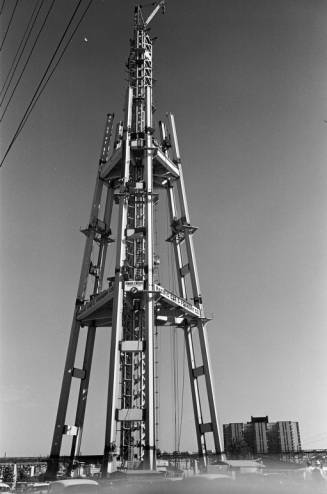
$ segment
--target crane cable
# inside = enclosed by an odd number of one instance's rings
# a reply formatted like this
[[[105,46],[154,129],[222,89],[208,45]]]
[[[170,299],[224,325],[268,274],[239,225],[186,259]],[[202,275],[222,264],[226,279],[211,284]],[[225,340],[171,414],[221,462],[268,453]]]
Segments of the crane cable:
[[[5,160],[13,145],[26,123],[37,102],[42,94],[63,56],[67,49],[72,39],[90,7],[94,0],[90,0],[83,12],[76,26],[68,40],[58,60],[51,71],[47,78],[46,77],[49,69],[55,57],[72,22],[80,5],[82,0],[80,0],[70,20],[52,57],[47,67],[41,80],[36,89],[26,110],[14,135],[7,149],[5,154],[0,163],[0,168],[2,167]],[[46,79],[43,85],[42,84],[45,78]]]
[[[26,46],[31,34],[40,11],[43,4],[45,0],[38,0],[36,3],[22,38],[16,52],[5,80],[2,87],[0,91],[0,97],[5,89],[4,94],[0,102],[0,106],[1,106],[5,98],[8,91],[13,78],[16,72],[16,70],[23,54]],[[38,4],[39,4],[39,8],[37,9]],[[20,53],[21,46],[22,49]]]
[[[19,0],[16,0],[16,2],[13,9],[8,25],[4,35],[4,37],[1,43],[0,48],[0,52],[2,49],[4,44],[8,33],[16,10]],[[2,14],[2,10],[1,8],[1,12]]]

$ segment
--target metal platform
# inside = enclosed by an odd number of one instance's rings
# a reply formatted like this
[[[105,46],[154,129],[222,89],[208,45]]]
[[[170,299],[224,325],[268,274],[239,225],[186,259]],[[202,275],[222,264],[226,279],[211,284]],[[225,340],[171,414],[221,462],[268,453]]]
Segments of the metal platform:
[[[157,326],[178,325],[182,325],[185,320],[190,324],[193,320],[195,324],[197,318],[204,318],[202,311],[187,300],[166,289],[160,285],[154,284],[152,293],[155,295],[155,323]],[[77,320],[83,325],[87,325],[94,324],[98,327],[111,327],[112,321],[113,300],[114,292],[114,284],[111,287],[95,296],[83,306],[80,309],[77,316]],[[138,297],[142,297],[144,290],[141,292],[137,290]],[[131,296],[136,296],[134,292]]]

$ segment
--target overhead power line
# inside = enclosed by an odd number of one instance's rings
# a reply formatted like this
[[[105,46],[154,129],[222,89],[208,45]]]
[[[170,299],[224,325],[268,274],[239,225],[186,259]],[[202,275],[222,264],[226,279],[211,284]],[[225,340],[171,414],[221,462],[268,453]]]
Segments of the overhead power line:
[[[2,114],[0,118],[1,123],[5,115],[13,97],[19,84],[26,69],[28,65],[30,59],[32,55],[45,26],[48,18],[51,12],[56,1],[57,0],[52,0],[45,17],[39,30],[37,35],[31,48],[28,56],[23,67],[14,87],[9,98]],[[1,99],[1,105],[2,103],[3,99],[2,101]]]
[[[10,85],[25,49],[26,46],[31,34],[38,16],[42,6],[45,0],[37,0],[22,38],[17,49],[16,53],[14,57],[7,75],[2,87],[0,91],[1,96],[5,88],[5,92],[0,102],[0,106],[1,106],[6,95],[9,89]],[[38,4],[39,6],[38,10],[37,10]],[[37,13],[35,15],[36,9]]]
[[[57,61],[54,66],[48,74],[50,68],[56,56],[73,21],[82,2],[82,0],[79,1],[67,25],[45,71],[34,93],[28,106],[8,147],[0,163],[0,167],[2,167],[5,160],[16,140],[26,123],[34,107],[52,76],[61,60],[75,34],[78,28],[85,16],[94,0],[90,0],[84,10],[76,26],[67,41]]]
[[[42,94],[51,78],[69,46],[70,43],[78,29],[78,28],[94,0],[89,0],[89,2],[72,33],[66,43],[57,61],[51,70],[51,71],[40,89],[24,121],[23,125],[24,127],[25,123],[37,102]],[[20,132],[22,129],[21,127]]]
[[[19,0],[16,0],[16,2],[11,15],[7,28],[5,32],[4,37],[0,46],[0,51],[2,50],[3,46],[10,28],[16,10]]]
[[[7,0],[3,0],[0,8],[0,16],[2,14],[6,1]]]

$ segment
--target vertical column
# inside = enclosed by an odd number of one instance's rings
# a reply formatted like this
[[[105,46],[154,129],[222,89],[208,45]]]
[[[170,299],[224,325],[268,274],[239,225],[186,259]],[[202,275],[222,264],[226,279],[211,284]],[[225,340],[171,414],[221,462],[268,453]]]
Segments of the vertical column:
[[[88,392],[91,369],[94,346],[95,341],[96,327],[94,326],[89,326],[88,329],[83,364],[84,377],[81,378],[81,382],[80,387],[75,421],[75,425],[78,429],[77,436],[73,436],[72,442],[71,453],[71,459],[76,458],[80,453],[80,449],[83,430],[85,414]]]
[[[90,226],[87,232],[87,237],[84,250],[82,265],[75,307],[73,319],[67,353],[63,378],[53,438],[50,457],[53,458],[59,457],[60,453],[69,397],[71,386],[72,376],[78,343],[80,328],[80,324],[77,320],[77,315],[80,305],[83,303],[87,286],[92,249],[95,235],[95,231],[93,227],[96,222],[101,199],[103,183],[98,174],[96,182],[91,211],[90,220]],[[55,463],[53,468],[56,469]]]
[[[181,275],[181,270],[183,265],[182,262],[182,254],[180,245],[175,238],[173,241],[175,262],[176,266],[177,276],[179,288],[179,295],[184,298],[186,298],[186,294],[185,279]],[[167,186],[168,206],[169,210],[171,225],[173,222],[176,218],[176,209],[174,193],[173,185],[169,181]]]
[[[127,221],[128,199],[126,193],[126,185],[129,179],[130,169],[130,142],[132,111],[132,87],[128,86],[125,111],[125,122],[123,138],[123,166],[120,191],[117,244],[113,308],[109,374],[107,411],[104,453],[103,474],[110,472],[112,458],[115,448],[115,427],[116,423],[115,419],[117,388],[119,377],[119,342],[121,338],[122,328],[123,298],[124,294],[123,287],[123,266],[126,255],[126,231]]]
[[[146,86],[146,103],[145,107],[146,113],[145,138],[144,162],[146,189],[145,219],[146,231],[146,258],[145,262],[146,278],[146,289],[145,294],[146,304],[145,313],[146,329],[146,400],[145,406],[146,410],[145,438],[144,467],[153,470],[156,468],[155,462],[156,458],[155,453],[155,414],[154,391],[154,319],[153,284],[153,179],[152,146],[152,135],[153,131],[152,124],[152,91],[150,86]]]
[[[193,409],[196,431],[198,450],[202,462],[204,467],[207,465],[205,436],[201,432],[200,428],[203,421],[201,406],[200,394],[197,380],[193,373],[193,371],[196,367],[192,334],[192,327],[189,325],[185,325],[184,334],[186,348],[186,352],[188,363],[188,367],[190,380],[192,399]]]
[[[98,171],[91,208],[88,230],[86,230],[86,239],[79,282],[73,318],[64,371],[60,395],[53,437],[48,472],[49,477],[54,476],[58,468],[58,461],[61,449],[62,442],[70,392],[78,343],[80,328],[80,324],[77,320],[77,315],[81,304],[83,304],[87,287],[91,258],[93,244],[95,237],[102,192],[103,184]],[[100,165],[107,159],[109,151],[111,134],[114,114],[108,114],[107,117],[99,164]],[[93,337],[91,334],[88,340],[90,344],[90,348],[85,351],[85,356],[89,374],[91,366],[93,347],[94,342],[90,343]],[[84,414],[77,410],[78,421],[81,426],[84,419]],[[76,450],[76,438],[73,439],[74,445],[72,449],[72,455]]]
[[[98,274],[94,288],[94,294],[98,293],[102,291],[103,283],[103,279],[105,267],[108,246],[109,238],[111,231],[110,227],[112,214],[114,195],[114,190],[109,183],[107,194],[105,206],[104,217],[103,219],[106,231],[101,238],[99,249],[98,260],[97,264]]]
[[[204,467],[206,467],[206,450],[205,437],[201,432],[200,427],[203,422],[201,407],[200,394],[197,379],[194,377],[193,370],[196,366],[195,361],[194,348],[192,334],[192,329],[190,325],[185,325],[184,332],[184,336],[190,381],[193,409],[198,449],[198,450],[203,460]],[[182,260],[182,254],[180,245],[175,238],[173,241],[179,291],[181,297],[186,298],[185,278],[181,276]],[[176,210],[173,185],[169,183],[167,187],[169,212],[171,224],[176,218]]]
[[[173,159],[179,170],[179,177],[177,181],[177,185],[181,210],[182,220],[186,227],[184,232],[185,237],[186,249],[189,262],[192,290],[195,304],[199,309],[203,310],[201,294],[193,242],[192,235],[187,228],[190,224],[190,221],[183,175],[179,148],[174,118],[173,114],[168,114],[168,122],[171,135],[173,152]],[[206,325],[202,319],[198,319],[197,326],[198,326],[201,354],[205,371],[206,388],[207,392],[213,434],[215,447],[217,454],[222,451],[221,445],[222,443],[218,423],[214,392],[213,386],[212,373],[208,347]]]
[[[84,376],[81,380],[77,405],[75,424],[79,430],[77,436],[73,436],[71,451],[71,459],[73,459],[79,455],[83,431],[88,391],[92,362],[95,339],[96,329],[96,325],[89,325],[87,332],[87,338],[85,346],[83,366]],[[107,192],[103,222],[105,226],[105,232],[101,234],[97,264],[97,269],[98,273],[94,281],[93,296],[102,290],[102,285],[108,242],[108,236],[110,232],[111,217],[113,204],[113,189],[110,187]]]

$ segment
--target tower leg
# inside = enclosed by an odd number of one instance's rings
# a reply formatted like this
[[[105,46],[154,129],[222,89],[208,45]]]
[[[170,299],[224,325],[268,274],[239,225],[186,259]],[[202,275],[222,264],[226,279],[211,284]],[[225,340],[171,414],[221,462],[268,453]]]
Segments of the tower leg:
[[[147,86],[146,97],[146,133],[145,168],[146,194],[145,216],[146,228],[146,264],[147,268],[146,281],[146,290],[145,294],[146,300],[146,351],[146,400],[145,407],[146,411],[145,430],[144,468],[152,470],[156,469],[155,438],[155,413],[154,390],[154,319],[153,314],[154,306],[152,289],[153,291],[153,185],[153,177],[152,152],[151,148],[152,144],[152,112],[151,89]]]
[[[206,448],[204,438],[206,432],[212,432],[213,436],[216,453],[221,453],[222,449],[214,393],[212,381],[212,376],[207,339],[205,323],[200,317],[197,321],[197,328],[199,337],[202,363],[202,365],[197,367],[192,354],[192,336],[190,332],[186,336],[186,344],[190,373],[191,385],[198,440],[198,445],[200,441],[200,455],[203,450],[206,456]],[[183,227],[183,232],[188,264],[188,270],[190,277],[194,302],[197,308],[203,312],[202,300],[194,250],[191,227],[182,168],[178,142],[174,118],[172,114],[168,114],[168,123],[171,139],[173,159],[179,170],[179,178],[176,180],[181,214],[180,222]],[[197,400],[197,396],[195,382],[203,375],[205,376],[206,392],[209,406],[210,418],[210,422],[206,424],[202,424],[202,417],[200,424],[197,418],[198,414],[197,409],[198,405]],[[180,253],[175,247],[176,262],[178,267],[180,268],[181,260],[179,259]],[[177,270],[181,277],[181,269]],[[170,193],[173,198],[173,190]]]
[[[112,328],[110,352],[110,365],[109,370],[108,393],[107,414],[106,423],[105,442],[103,463],[102,470],[102,475],[105,476],[111,472],[111,464],[113,460],[113,456],[116,452],[115,433],[115,423],[116,401],[119,371],[119,342],[121,338],[122,317],[123,307],[123,298],[122,275],[117,272],[115,281],[114,302],[112,321]],[[117,250],[122,251],[121,247]]]
[[[201,425],[203,424],[203,420],[201,406],[200,394],[196,375],[194,373],[196,366],[192,334],[192,329],[190,325],[187,325],[184,330],[185,341],[190,381],[194,416],[198,448],[198,452],[200,457],[200,461],[202,468],[205,468],[207,464],[205,435],[201,431]]]
[[[73,459],[79,456],[84,422],[87,398],[88,392],[92,361],[94,346],[96,330],[96,326],[89,326],[88,330],[84,356],[83,367],[84,377],[82,377],[80,385],[75,423],[78,429],[77,435],[73,437],[71,451],[71,458]]]
[[[67,353],[65,366],[59,402],[55,426],[50,456],[50,461],[48,465],[47,477],[50,478],[55,477],[58,470],[58,466],[61,447],[67,410],[72,378],[72,374],[74,366],[80,329],[80,325],[76,320],[76,315],[78,307],[76,307],[70,337]]]
[[[77,437],[74,437],[71,453],[73,458],[78,452],[80,439],[83,426],[87,393],[83,392],[88,389],[94,343],[95,329],[89,327],[84,359],[85,368],[80,370],[74,368],[80,332],[81,325],[77,318],[81,306],[84,302],[90,273],[92,249],[97,235],[99,235],[97,228],[99,210],[104,182],[100,178],[99,173],[96,180],[94,193],[91,208],[90,218],[88,227],[85,231],[87,237],[86,239],[79,282],[71,330],[66,359],[58,407],[49,461],[47,475],[51,479],[57,474],[63,435],[66,431],[65,423],[72,380],[73,376],[85,381],[81,383],[77,407],[76,418],[77,422],[74,427],[74,434],[77,430]],[[113,119],[113,114],[108,114],[106,122],[105,133],[101,153],[100,164],[104,162],[108,156]],[[105,224],[106,234],[110,230],[108,224]],[[94,282],[94,291],[97,291],[97,281]]]
[[[116,448],[115,439],[115,420],[117,391],[119,372],[119,341],[121,340],[122,332],[123,299],[124,295],[123,276],[123,271],[124,261],[126,257],[126,233],[128,206],[128,202],[125,193],[126,185],[129,179],[130,167],[130,132],[132,113],[132,88],[128,87],[127,93],[124,131],[123,142],[123,158],[124,162],[123,166],[120,190],[119,215],[115,276],[114,297],[112,321],[112,328],[110,354],[107,412],[104,453],[102,471],[103,477],[110,471],[112,459]]]
[[[86,240],[84,252],[81,272],[73,320],[68,348],[62,384],[55,427],[50,457],[54,459],[59,457],[62,443],[62,437],[64,433],[64,429],[69,398],[76,354],[80,330],[80,324],[77,319],[78,310],[84,298],[86,289],[89,272],[92,249],[95,233],[91,230]],[[97,214],[101,197],[102,187],[102,183],[98,178],[97,180],[91,214],[92,220],[95,210]]]
[[[217,454],[222,454],[222,443],[219,430],[217,414],[215,402],[215,398],[213,385],[212,372],[208,347],[206,324],[199,320],[198,324],[199,340],[200,338],[201,355],[204,368],[204,373],[206,384],[206,388],[209,406],[215,449]]]

